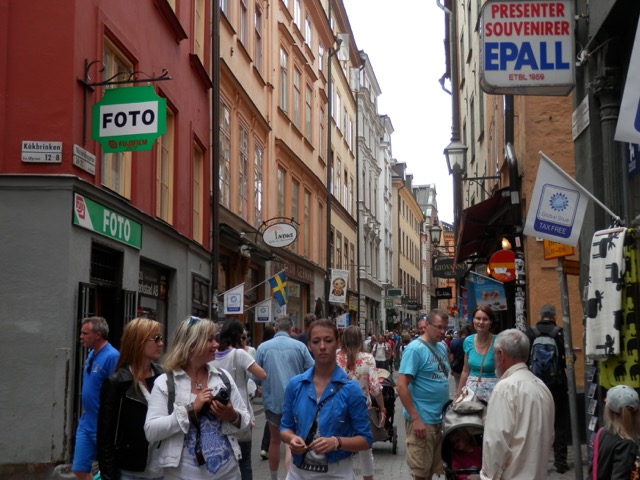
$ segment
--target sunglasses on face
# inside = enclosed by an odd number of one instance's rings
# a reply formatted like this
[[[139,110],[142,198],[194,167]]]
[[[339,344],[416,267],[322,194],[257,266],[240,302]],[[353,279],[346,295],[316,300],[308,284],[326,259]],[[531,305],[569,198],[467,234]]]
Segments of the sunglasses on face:
[[[164,338],[164,336],[162,335],[156,335],[146,340],[150,341],[154,341],[157,344],[163,342]]]

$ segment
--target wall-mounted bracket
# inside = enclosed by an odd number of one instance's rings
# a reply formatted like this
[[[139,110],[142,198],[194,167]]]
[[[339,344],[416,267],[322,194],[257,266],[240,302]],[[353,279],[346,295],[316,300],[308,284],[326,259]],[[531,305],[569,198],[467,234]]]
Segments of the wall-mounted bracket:
[[[162,74],[158,77],[153,77],[142,71],[122,72],[118,73],[107,79],[99,82],[94,81],[90,75],[91,68],[95,65],[99,65],[98,73],[104,72],[105,66],[102,61],[96,60],[90,62],[85,58],[84,74],[83,78],[77,80],[84,86],[83,105],[83,146],[86,145],[87,117],[87,112],[88,92],[95,92],[95,86],[108,86],[128,84],[137,84],[144,83],[148,84],[159,81],[172,80],[167,69],[162,69]],[[140,76],[144,76],[144,78],[137,78]]]

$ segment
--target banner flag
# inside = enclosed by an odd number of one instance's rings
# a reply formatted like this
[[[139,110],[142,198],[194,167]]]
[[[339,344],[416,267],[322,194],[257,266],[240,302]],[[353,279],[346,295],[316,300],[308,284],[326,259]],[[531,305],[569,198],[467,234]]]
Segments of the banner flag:
[[[287,308],[286,304],[281,306],[276,306],[274,309],[273,319],[274,321],[278,318],[282,316],[287,316]]]
[[[280,307],[288,303],[288,298],[287,281],[285,272],[281,271],[269,279],[269,284],[272,290],[273,295],[276,301]]]
[[[242,314],[244,311],[244,283],[231,289],[224,293],[224,314]]]
[[[256,314],[255,319],[256,323],[267,323],[271,321],[271,309],[272,301],[271,297],[256,305],[255,310],[256,308]]]
[[[335,269],[331,269],[331,287],[329,297],[329,302],[342,304],[346,303],[347,288],[348,280],[348,270]]]
[[[584,216],[591,195],[587,195],[583,187],[578,184],[575,180],[567,178],[568,174],[541,152],[540,157],[540,162],[524,228],[522,233],[568,245],[577,246]]]
[[[622,142],[626,142],[634,144],[640,144],[640,83],[637,78],[640,78],[640,22],[639,20],[637,28],[633,47],[622,98],[614,140]]]
[[[350,314],[348,313],[344,313],[336,318],[336,324],[337,328],[342,329],[346,328],[348,327],[350,323],[350,318],[349,320]]]

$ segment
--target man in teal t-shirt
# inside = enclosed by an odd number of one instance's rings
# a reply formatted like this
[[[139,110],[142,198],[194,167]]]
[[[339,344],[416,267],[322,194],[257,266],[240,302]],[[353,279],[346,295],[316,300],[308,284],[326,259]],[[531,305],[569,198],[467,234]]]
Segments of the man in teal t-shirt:
[[[441,432],[442,410],[449,397],[449,388],[448,377],[450,369],[445,345],[442,341],[448,326],[448,314],[442,310],[434,310],[429,313],[425,333],[413,341],[405,348],[400,365],[397,388],[403,407],[403,413],[405,417],[407,463],[415,480],[429,479],[434,475],[443,473],[441,450],[442,437]]]

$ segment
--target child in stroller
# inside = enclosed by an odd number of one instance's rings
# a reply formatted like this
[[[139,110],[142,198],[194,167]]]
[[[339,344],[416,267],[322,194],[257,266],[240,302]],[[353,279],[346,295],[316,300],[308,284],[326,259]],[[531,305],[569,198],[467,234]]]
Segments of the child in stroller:
[[[443,434],[442,453],[445,475],[448,480],[464,480],[470,475],[474,475],[480,472],[482,464],[482,437],[486,412],[486,406],[482,403],[474,401],[466,401],[456,404],[449,403],[445,408],[445,414],[443,418]]]

